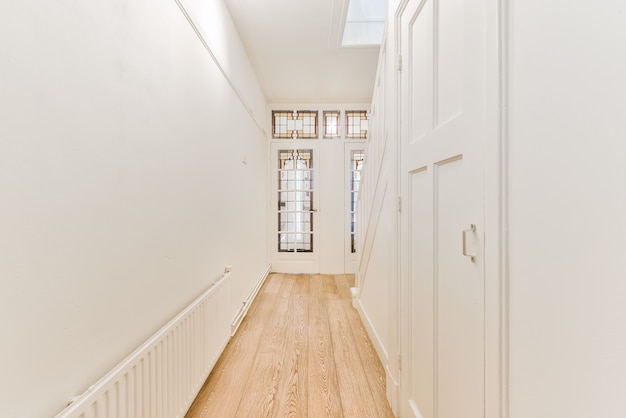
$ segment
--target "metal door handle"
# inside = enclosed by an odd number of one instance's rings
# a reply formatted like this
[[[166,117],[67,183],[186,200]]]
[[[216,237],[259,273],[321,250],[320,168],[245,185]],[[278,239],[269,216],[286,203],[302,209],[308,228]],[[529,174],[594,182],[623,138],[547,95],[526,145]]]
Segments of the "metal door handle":
[[[463,242],[463,255],[466,256],[470,257],[470,262],[475,262],[476,258],[476,254],[471,254],[468,250],[468,243],[467,238],[468,234],[473,233],[476,231],[476,226],[475,224],[471,224],[469,229],[463,230],[462,238]]]

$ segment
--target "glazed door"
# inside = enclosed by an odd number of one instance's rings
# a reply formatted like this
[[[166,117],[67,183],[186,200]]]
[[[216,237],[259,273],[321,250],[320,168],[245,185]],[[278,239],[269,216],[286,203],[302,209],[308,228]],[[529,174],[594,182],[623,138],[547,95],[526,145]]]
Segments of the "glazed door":
[[[317,148],[315,143],[307,143],[273,144],[271,152],[272,164],[272,203],[270,216],[273,220],[272,248],[273,271],[297,273],[319,273],[319,243],[317,239],[318,223],[317,203],[318,199],[317,184]]]

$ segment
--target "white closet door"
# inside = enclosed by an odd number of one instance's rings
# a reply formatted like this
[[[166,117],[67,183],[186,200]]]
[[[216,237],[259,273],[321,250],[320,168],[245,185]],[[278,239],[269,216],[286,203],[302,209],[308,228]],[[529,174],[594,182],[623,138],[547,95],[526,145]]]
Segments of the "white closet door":
[[[402,64],[400,80],[402,229],[401,234],[403,317],[408,318],[402,328],[403,367],[401,397],[402,416],[426,418],[478,418],[484,416],[484,225],[484,195],[483,162],[486,110],[486,0],[409,0],[398,19],[400,37],[398,41]]]

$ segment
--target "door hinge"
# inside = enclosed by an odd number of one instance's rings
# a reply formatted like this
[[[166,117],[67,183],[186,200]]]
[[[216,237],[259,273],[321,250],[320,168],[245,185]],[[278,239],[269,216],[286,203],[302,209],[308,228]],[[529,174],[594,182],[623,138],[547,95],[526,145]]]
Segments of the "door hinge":
[[[402,211],[402,197],[399,196],[397,202],[397,208],[399,213],[403,212]]]
[[[397,71],[402,71],[402,55],[398,55],[396,65]]]
[[[398,370],[402,370],[402,355],[399,351],[397,354],[397,366]]]

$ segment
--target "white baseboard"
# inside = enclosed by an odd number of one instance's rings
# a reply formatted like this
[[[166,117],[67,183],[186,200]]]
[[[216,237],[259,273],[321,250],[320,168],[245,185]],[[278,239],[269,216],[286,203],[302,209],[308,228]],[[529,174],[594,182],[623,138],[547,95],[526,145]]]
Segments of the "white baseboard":
[[[394,416],[399,417],[400,415],[400,409],[399,392],[400,388],[399,383],[394,378],[389,369],[388,363],[385,368],[386,372],[386,388],[387,398],[390,404],[392,410],[394,414]]]
[[[252,303],[256,297],[261,287],[267,278],[271,270],[271,264],[269,264],[265,271],[264,271],[250,294],[246,300],[242,302],[242,305],[235,316],[231,324],[231,336],[233,336],[237,330],[241,323],[245,317]]]
[[[382,341],[373,326],[369,317],[365,311],[362,305],[360,300],[355,300],[356,308],[358,312],[369,336],[380,359],[385,368],[389,361],[387,352]]]
[[[375,330],[372,323],[364,309],[360,300],[356,299],[358,300],[353,300],[353,304],[354,304],[358,312],[371,340],[378,355],[385,368],[388,363],[388,355],[386,350],[378,334]]]
[[[386,395],[395,416],[399,416],[400,411],[399,406],[399,384],[393,377],[389,370],[389,359],[388,354],[381,339],[376,331],[363,306],[355,293],[356,289],[355,288],[352,295],[353,297],[352,303],[358,312],[380,360],[384,367],[386,372]]]
[[[351,297],[352,305],[354,308],[358,310],[358,302],[359,292],[358,288],[354,287],[353,287],[351,288],[350,289],[351,293]]]

